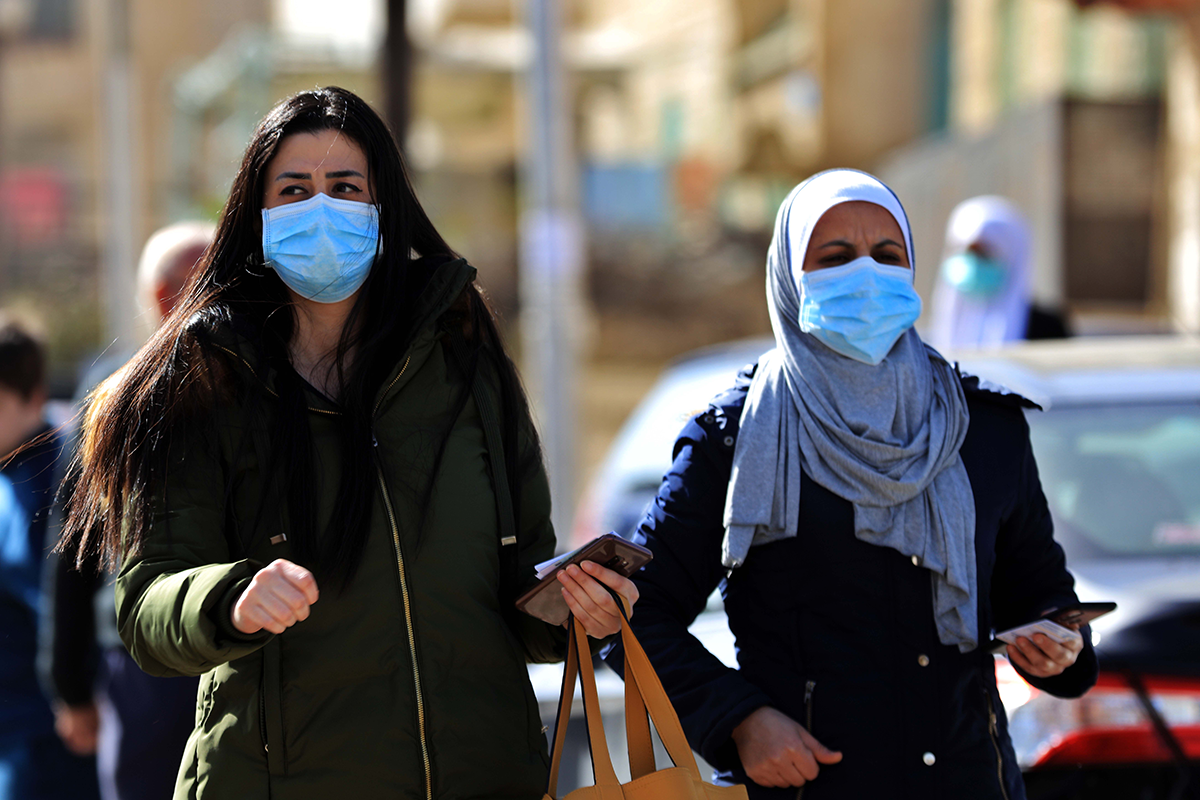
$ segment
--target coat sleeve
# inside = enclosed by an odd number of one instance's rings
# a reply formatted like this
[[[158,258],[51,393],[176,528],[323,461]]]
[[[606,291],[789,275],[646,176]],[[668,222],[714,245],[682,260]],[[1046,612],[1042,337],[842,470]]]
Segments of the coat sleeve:
[[[92,562],[78,570],[70,558],[60,554],[52,554],[46,566],[46,574],[43,581],[43,604],[39,626],[39,677],[47,694],[70,706],[84,705],[92,701],[97,659],[94,598],[103,585],[100,568]],[[54,544],[48,535],[47,549]]]
[[[124,562],[115,586],[119,635],[142,670],[157,676],[197,675],[253,652],[273,637],[266,631],[246,637],[232,627],[230,612],[235,601],[262,565],[249,559],[234,560],[225,537],[225,486],[227,473],[215,451],[216,446],[196,435],[174,441],[167,462],[164,485],[159,487],[153,502],[151,523],[141,551]]]
[[[65,484],[59,491],[51,509],[47,526],[44,552],[49,553],[43,578],[42,605],[39,618],[39,634],[38,671],[43,690],[47,695],[71,706],[81,706],[92,702],[98,658],[94,598],[103,585],[103,574],[97,559],[91,559],[80,568],[76,568],[73,558],[53,551],[60,538],[65,511],[60,500],[71,493]],[[72,454],[78,446],[78,427],[74,426],[69,438],[70,450]],[[70,479],[65,476],[56,475],[56,484]]]
[[[709,763],[725,769],[737,755],[730,738],[732,730],[755,709],[771,704],[767,694],[709,652],[688,630],[726,574],[719,557],[724,533],[722,521],[732,448],[723,453],[713,438],[723,440],[731,431],[720,426],[733,423],[710,410],[694,417],[686,426],[674,446],[672,466],[664,478],[656,498],[638,529],[655,557],[634,579],[641,595],[630,623],[669,695],[690,742]],[[623,653],[619,642],[608,651],[606,661],[619,673],[623,673]]]
[[[1041,616],[1048,610],[1079,601],[1074,589],[1074,579],[1067,569],[1063,550],[1053,537],[1053,523],[1041,485],[1029,435],[1029,427],[1022,413],[1016,412],[1020,420],[1022,451],[1018,499],[1008,517],[1002,521],[997,537],[995,566],[992,579],[991,600],[996,630],[1005,630]],[[1091,642],[1090,628],[1083,628],[1085,646],[1075,663],[1061,674],[1050,678],[1038,678],[1022,673],[1023,678],[1037,688],[1059,697],[1078,697],[1094,685],[1098,675],[1098,662]]]

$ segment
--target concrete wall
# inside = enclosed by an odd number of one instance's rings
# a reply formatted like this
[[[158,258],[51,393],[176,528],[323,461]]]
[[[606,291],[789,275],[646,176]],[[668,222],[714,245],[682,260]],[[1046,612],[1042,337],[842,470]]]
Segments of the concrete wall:
[[[1014,201],[1029,218],[1033,233],[1034,297],[1039,301],[1056,307],[1063,299],[1062,248],[1062,138],[1060,109],[1057,103],[1043,103],[1011,115],[983,135],[955,134],[928,140],[895,153],[879,168],[879,175],[898,194],[911,220],[916,254],[916,286],[929,310],[932,290],[943,253],[945,225],[952,209],[961,201],[981,194],[1000,194]]]
[[[80,183],[86,202],[79,208],[94,239],[104,234],[95,201],[104,195],[99,186],[107,179],[106,154],[102,137],[104,55],[113,18],[107,0],[79,0],[76,34],[67,41],[31,42],[18,38],[6,44],[0,74],[0,119],[4,128],[2,160],[6,165],[67,158],[68,174]],[[268,0],[208,0],[198,3],[175,0],[128,0],[129,27],[136,150],[140,155],[138,196],[141,207],[135,239],[140,240],[166,221],[162,216],[162,186],[170,178],[170,81],[184,69],[214,49],[238,24],[269,24]]]
[[[820,38],[821,77],[824,90],[822,166],[869,167],[885,153],[922,136],[928,130],[930,69],[928,54],[933,7],[931,0],[826,0],[823,17],[823,34]]]
[[[1167,312],[1173,325],[1179,330],[1200,334],[1200,10],[1182,17],[1174,42],[1167,78],[1166,107],[1166,162],[1168,210],[1168,251],[1165,283]]]

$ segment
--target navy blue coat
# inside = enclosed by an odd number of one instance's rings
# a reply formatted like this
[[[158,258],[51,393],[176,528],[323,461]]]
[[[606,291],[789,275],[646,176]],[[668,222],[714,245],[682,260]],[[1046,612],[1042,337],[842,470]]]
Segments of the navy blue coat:
[[[740,416],[752,372],[744,372],[734,387],[689,421],[675,444],[673,464],[638,531],[656,557],[635,579],[641,594],[632,623],[676,707],[691,743],[725,780],[747,784],[753,800],[796,798],[796,791],[752,785],[742,770],[730,731],[754,710],[769,704],[805,724],[821,743],[844,754],[842,763],[824,766],[805,791],[804,800],[835,798],[1025,798],[995,681],[993,657],[981,648],[965,654],[940,643],[932,617],[931,574],[895,550],[863,543],[853,536],[853,505],[802,475],[798,536],[753,548],[743,566],[728,573],[720,562],[723,511]],[[1077,599],[1040,485],[1022,407],[1033,405],[1019,396],[982,390],[974,378],[964,378],[971,423],[961,453],[975,497],[980,636],[1026,622]],[[719,585],[736,642],[740,669],[727,669],[686,630]],[[1098,667],[1088,634],[1086,646],[1074,666],[1052,679],[1027,678],[1034,686],[1061,697],[1079,696],[1095,682]],[[620,647],[608,653],[608,662],[620,672]]]
[[[46,557],[44,546],[47,518],[56,486],[57,468],[62,446],[61,437],[49,433],[47,426],[30,439],[42,438],[0,467],[0,747],[14,739],[28,741],[39,735],[53,735],[53,715],[37,681],[36,670],[38,612],[41,604],[41,580]]]

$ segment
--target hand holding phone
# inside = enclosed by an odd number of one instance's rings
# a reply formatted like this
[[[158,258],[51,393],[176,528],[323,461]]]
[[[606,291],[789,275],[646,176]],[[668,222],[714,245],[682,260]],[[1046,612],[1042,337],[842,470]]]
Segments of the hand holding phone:
[[[1002,646],[1011,663],[1027,674],[1036,677],[1050,677],[1060,674],[1074,663],[1083,648],[1083,637],[1077,630],[1091,620],[1115,609],[1116,603],[1105,602],[1101,603],[1079,603],[1046,612],[1041,619],[996,633],[997,652]]]
[[[584,561],[590,561],[627,578],[651,560],[653,556],[649,550],[610,532],[569,553],[538,565],[539,583],[516,600],[516,606],[520,610],[556,625],[561,625],[568,619],[571,610],[563,596],[562,584],[558,575],[574,565],[577,569]],[[581,580],[587,575],[581,570],[568,572],[568,576],[578,574]]]
[[[1036,634],[1040,633],[1060,644],[1082,642],[1082,636],[1076,630],[1062,625],[1050,619],[1043,619],[1000,632],[996,634],[996,640],[1012,645],[1016,644],[1019,637],[1031,638]]]
[[[591,561],[586,560],[577,565],[572,564],[556,574],[561,587],[559,594],[567,604],[574,619],[582,624],[587,636],[596,639],[603,639],[621,631],[624,619],[631,616],[639,595],[638,587],[633,581],[619,573]],[[571,624],[569,619],[563,623],[563,628]]]
[[[1002,650],[1000,643],[1015,644],[1017,637],[1031,637],[1037,633],[1041,633],[1061,644],[1083,640],[1077,632],[1079,628],[1093,620],[1116,609],[1116,602],[1078,602],[1065,607],[1051,610],[1038,619],[997,633],[992,644],[994,653]]]

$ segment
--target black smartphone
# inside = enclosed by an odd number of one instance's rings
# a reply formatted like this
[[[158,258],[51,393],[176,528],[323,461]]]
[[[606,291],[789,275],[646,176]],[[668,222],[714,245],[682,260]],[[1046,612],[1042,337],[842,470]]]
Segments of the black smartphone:
[[[1014,644],[1019,636],[1031,637],[1036,633],[1043,633],[1061,644],[1074,640],[1078,640],[1081,636],[1070,626],[1075,625],[1081,626],[1116,609],[1116,602],[1106,601],[1104,602],[1078,602],[1052,611],[1040,618],[998,633],[988,646],[989,651],[994,653],[1002,651],[1006,644]]]
[[[1117,606],[1116,602],[1108,601],[1104,602],[1079,602],[1054,611],[1049,614],[1048,618],[1061,625],[1066,626],[1077,624],[1081,625],[1086,624],[1099,617],[1115,610]]]
[[[560,559],[546,575],[533,587],[518,598],[514,604],[519,610],[556,625],[564,623],[570,615],[570,610],[562,596],[556,575],[568,566],[586,561],[591,561],[628,577],[641,568],[653,558],[651,551],[614,533],[609,533],[595,539]]]

